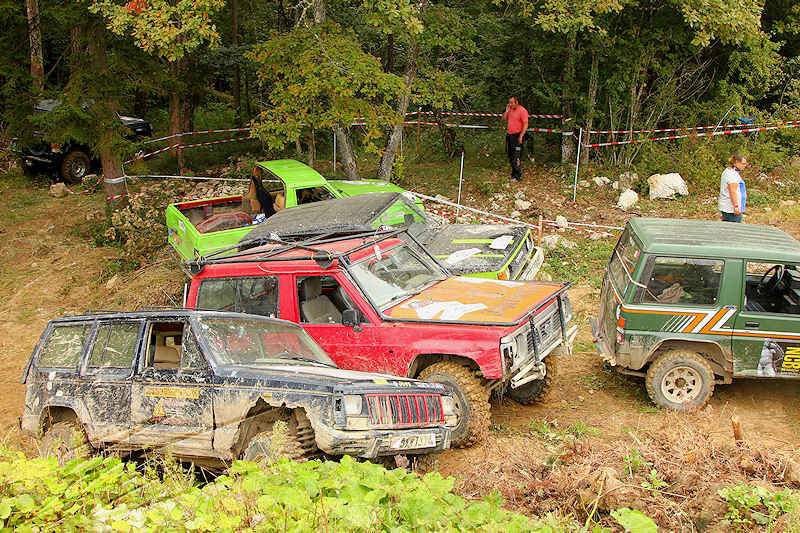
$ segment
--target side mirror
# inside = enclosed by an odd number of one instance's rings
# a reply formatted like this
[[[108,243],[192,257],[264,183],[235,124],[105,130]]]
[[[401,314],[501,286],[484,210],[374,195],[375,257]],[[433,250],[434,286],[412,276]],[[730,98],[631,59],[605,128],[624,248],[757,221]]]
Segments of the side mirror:
[[[360,321],[360,312],[356,309],[345,309],[342,313],[342,325],[349,327],[355,327],[359,325]]]

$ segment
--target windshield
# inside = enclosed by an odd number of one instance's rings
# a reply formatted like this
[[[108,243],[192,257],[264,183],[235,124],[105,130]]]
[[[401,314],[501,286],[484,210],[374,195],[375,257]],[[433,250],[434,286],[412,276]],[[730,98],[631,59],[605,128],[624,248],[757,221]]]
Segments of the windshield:
[[[213,358],[221,365],[259,366],[285,363],[291,360],[293,364],[310,364],[319,363],[331,366],[336,366],[325,352],[299,327],[257,319],[202,317],[198,319],[199,325],[198,332],[212,352]]]
[[[638,246],[629,230],[625,230],[619,240],[609,263],[609,273],[613,284],[621,296],[625,294],[628,284],[641,253]]]
[[[417,247],[406,243],[382,250],[376,244],[370,254],[350,266],[349,270],[361,288],[379,309],[383,309],[396,302],[416,294],[433,283],[446,279],[447,275],[431,258]]]

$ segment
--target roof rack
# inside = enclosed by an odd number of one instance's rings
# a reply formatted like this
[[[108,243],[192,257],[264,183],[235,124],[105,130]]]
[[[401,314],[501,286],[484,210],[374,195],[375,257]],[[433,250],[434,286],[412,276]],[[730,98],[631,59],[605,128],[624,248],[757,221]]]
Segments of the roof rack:
[[[96,309],[87,309],[81,314],[85,315],[106,314],[113,314],[124,313],[125,311],[118,310]]]
[[[330,266],[334,259],[344,259],[348,255],[375,243],[395,236],[406,231],[406,227],[389,230],[378,230],[347,235],[343,235],[336,233],[329,233],[315,236],[309,239],[295,242],[288,242],[278,238],[262,237],[248,241],[242,241],[236,245],[213,252],[188,263],[194,275],[201,272],[205,265],[212,264],[276,261],[288,261],[297,260],[297,257],[275,257],[291,250],[305,250],[314,254],[310,257],[324,268]],[[345,252],[333,253],[318,246],[342,240],[358,238],[365,239],[361,244],[350,249]],[[273,243],[282,245],[252,257],[256,253],[249,248],[241,250],[241,246],[249,244],[259,245]],[[234,249],[240,249],[238,253],[216,257]],[[372,239],[368,244],[366,239]]]
[[[149,311],[182,311],[193,310],[188,308],[180,306],[170,305],[148,305],[144,306],[140,306],[136,311],[138,312]]]

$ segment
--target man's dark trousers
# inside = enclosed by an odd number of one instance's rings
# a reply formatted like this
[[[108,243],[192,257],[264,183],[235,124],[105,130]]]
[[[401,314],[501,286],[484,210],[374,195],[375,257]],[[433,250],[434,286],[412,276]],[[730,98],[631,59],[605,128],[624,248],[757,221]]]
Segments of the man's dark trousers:
[[[522,142],[519,142],[519,133],[515,133],[513,134],[507,134],[506,143],[507,152],[512,172],[512,179],[521,181],[522,177],[521,163],[524,153],[524,146],[525,136],[523,136]]]

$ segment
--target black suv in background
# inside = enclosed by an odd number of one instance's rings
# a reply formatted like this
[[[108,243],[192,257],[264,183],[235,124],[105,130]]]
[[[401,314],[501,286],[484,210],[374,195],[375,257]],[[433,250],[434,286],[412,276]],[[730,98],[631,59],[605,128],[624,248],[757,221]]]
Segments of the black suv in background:
[[[41,452],[65,461],[96,447],[124,451],[169,449],[174,456],[213,468],[236,459],[270,461],[281,455],[295,459],[323,453],[367,457],[426,453],[449,448],[451,429],[458,423],[452,391],[441,384],[340,369],[300,326],[285,321],[240,313],[176,310],[109,312],[62,318],[49,322],[36,346],[21,379],[26,385],[26,403],[20,426],[26,433],[43,437]]]
[[[22,146],[15,146],[22,170],[29,174],[35,174],[44,171],[57,174],[60,179],[68,183],[80,183],[84,177],[94,169],[99,168],[99,160],[93,156],[89,147],[76,142],[55,143],[39,138],[30,145]],[[147,121],[143,119],[119,115],[120,121],[130,132],[126,137],[132,140],[152,136],[152,125]],[[59,100],[41,100],[34,108],[37,113],[47,113],[58,107],[63,103]]]

